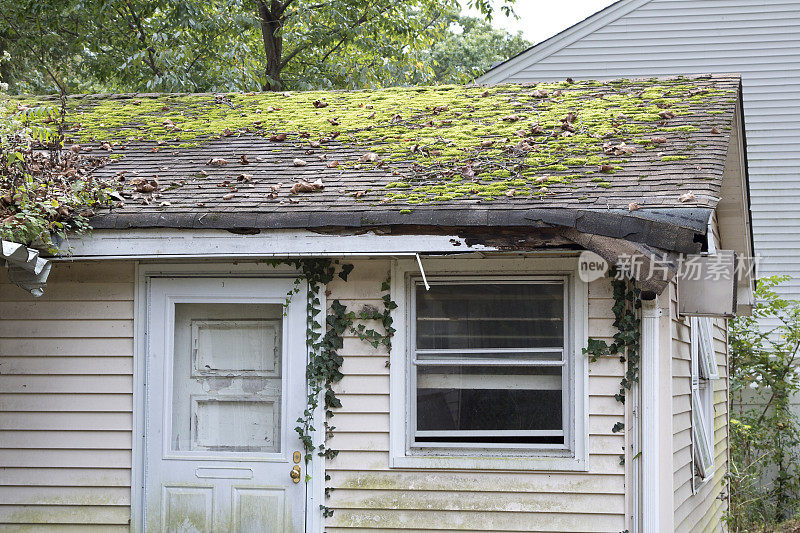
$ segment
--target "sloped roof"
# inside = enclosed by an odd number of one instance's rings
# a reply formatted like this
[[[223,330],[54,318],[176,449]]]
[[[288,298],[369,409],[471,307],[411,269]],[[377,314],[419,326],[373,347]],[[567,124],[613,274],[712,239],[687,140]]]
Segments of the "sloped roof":
[[[616,229],[597,232],[615,237],[630,233],[629,222],[646,220],[672,224],[704,233],[709,211],[719,200],[722,177],[740,85],[736,75],[563,82],[522,85],[421,87],[349,92],[161,95],[92,95],[70,100],[68,141],[115,159],[97,173],[114,180],[123,200],[92,218],[97,228],[169,227],[180,228],[309,228],[331,226],[423,225],[432,226],[529,226],[609,223]],[[324,189],[293,193],[291,187],[300,180],[322,182]]]

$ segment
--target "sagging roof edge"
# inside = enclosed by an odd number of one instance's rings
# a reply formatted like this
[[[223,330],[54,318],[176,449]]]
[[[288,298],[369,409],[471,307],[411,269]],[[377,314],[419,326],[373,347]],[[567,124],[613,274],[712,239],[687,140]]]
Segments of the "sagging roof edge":
[[[113,229],[120,230],[143,228],[247,230],[347,228],[367,229],[390,226],[489,228],[572,228],[583,233],[621,239],[676,253],[697,253],[702,250],[713,209],[709,207],[663,208],[642,209],[632,212],[620,209],[592,210],[553,208],[509,210],[471,208],[463,210],[454,210],[430,208],[416,208],[407,214],[396,211],[344,212],[302,212],[276,217],[273,213],[253,212],[242,213],[230,212],[201,214],[166,212],[146,213],[133,215],[109,213],[92,218],[92,226],[97,229]]]

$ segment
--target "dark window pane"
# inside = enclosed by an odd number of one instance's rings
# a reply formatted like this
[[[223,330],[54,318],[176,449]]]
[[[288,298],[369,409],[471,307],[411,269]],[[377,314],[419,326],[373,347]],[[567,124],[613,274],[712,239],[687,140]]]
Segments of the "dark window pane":
[[[562,396],[561,367],[430,366],[419,366],[417,376],[417,431],[491,431],[562,430]],[[474,437],[458,437],[458,442],[485,442],[486,438]],[[437,437],[429,440],[457,442],[446,438]]]
[[[529,283],[521,284],[486,283],[482,284],[462,284],[432,285],[429,291],[418,285],[416,291],[416,341],[418,349],[469,349],[559,347],[563,345],[563,320],[564,290],[562,283]]]

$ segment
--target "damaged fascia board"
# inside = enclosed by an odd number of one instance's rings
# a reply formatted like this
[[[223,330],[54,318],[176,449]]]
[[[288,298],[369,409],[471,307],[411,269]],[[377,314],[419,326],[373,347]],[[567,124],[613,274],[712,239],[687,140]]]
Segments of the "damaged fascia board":
[[[0,256],[5,262],[8,272],[9,280],[14,284],[31,293],[35,297],[42,296],[52,265],[50,260],[40,257],[39,251],[18,243],[2,240],[0,244]]]
[[[527,211],[526,218],[532,221],[551,225],[555,227],[570,228],[589,235],[597,235],[636,242],[666,251],[691,254],[701,251],[713,209],[698,207],[696,208],[658,208],[637,210],[632,212],[616,209],[601,210],[545,209],[532,209]]]
[[[95,230],[89,235],[64,241],[60,246],[63,256],[53,260],[104,259],[186,258],[195,257],[211,258],[278,257],[307,255],[324,256],[365,255],[406,255],[437,253],[464,253],[488,251],[499,251],[498,247],[466,242],[467,238],[456,235],[382,235],[370,231],[357,234],[328,234],[305,230],[270,230],[251,235],[236,234],[222,230],[186,230],[153,228],[149,229],[111,230]]]

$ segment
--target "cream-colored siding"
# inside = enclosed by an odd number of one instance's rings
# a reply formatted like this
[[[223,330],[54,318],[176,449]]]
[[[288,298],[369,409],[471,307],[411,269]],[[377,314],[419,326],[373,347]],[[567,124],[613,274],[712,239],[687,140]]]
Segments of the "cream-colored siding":
[[[330,446],[341,451],[338,456],[327,463],[331,495],[326,504],[335,511],[325,527],[329,533],[372,530],[533,531],[621,531],[626,529],[625,467],[619,464],[625,437],[611,432],[614,423],[624,421],[624,406],[614,399],[624,368],[617,358],[608,358],[589,365],[589,472],[533,472],[511,471],[498,472],[389,469],[389,381],[388,354],[385,349],[375,349],[348,333],[342,350],[344,379],[336,386],[343,404],[332,420],[335,430]],[[389,261],[358,261],[347,283],[338,279],[329,285],[328,303],[336,299],[357,313],[366,304],[382,308],[380,285],[389,276]],[[589,330],[592,337],[610,339],[614,332],[610,283],[606,279],[589,284]]]
[[[728,373],[726,320],[714,319],[714,342],[720,378],[716,380],[714,389],[715,469],[712,478],[698,488],[697,493],[693,494],[692,467],[691,408],[691,369],[690,330],[687,319],[677,317],[677,301],[674,283],[670,287],[672,324],[673,412],[673,474],[675,521],[676,531],[684,532],[718,531],[723,525],[722,517],[727,508],[727,499],[717,497],[725,493],[725,476],[728,470]]]
[[[36,300],[24,291],[4,281],[0,286],[0,531],[127,531],[130,513],[134,264],[130,263],[56,263],[44,295]]]

